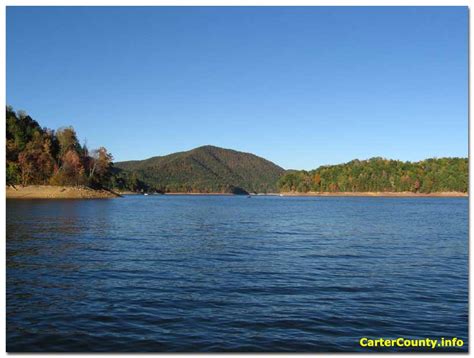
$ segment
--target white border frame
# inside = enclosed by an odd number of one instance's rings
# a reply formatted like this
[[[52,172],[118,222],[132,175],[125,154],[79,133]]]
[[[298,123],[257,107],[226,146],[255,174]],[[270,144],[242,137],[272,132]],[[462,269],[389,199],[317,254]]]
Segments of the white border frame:
[[[408,0],[389,1],[385,0],[376,1],[372,0],[359,1],[351,0],[296,0],[292,1],[284,0],[144,0],[74,0],[70,1],[64,0],[6,0],[4,5],[0,6],[0,26],[4,33],[0,38],[1,59],[3,59],[4,68],[0,75],[4,85],[0,90],[0,97],[5,107],[6,103],[6,6],[467,6],[471,6],[471,1],[455,0],[447,1],[433,0],[429,1],[423,0],[412,1]],[[0,303],[3,310],[0,314],[0,353],[6,357],[6,255],[5,221],[6,217],[5,198],[5,125],[3,121],[0,142],[1,154],[0,181],[4,203],[1,207],[3,248],[0,255],[1,277],[1,290]],[[301,355],[299,354],[243,354],[231,354],[235,357],[241,357],[276,356],[281,357]],[[469,188],[473,188],[474,170],[471,160],[469,160]],[[357,353],[358,356],[383,357],[388,355],[381,353]],[[165,353],[152,353],[147,356],[173,357],[177,354]],[[63,357],[71,354],[53,354],[43,353],[41,357]],[[473,43],[473,36],[471,36],[471,24],[469,20],[469,54]],[[73,354],[80,357],[100,357],[104,354]],[[37,357],[38,354],[10,354],[10,356],[19,355],[26,358]],[[346,357],[356,353],[329,354],[332,357]],[[469,287],[472,287],[472,275],[471,266],[469,260]],[[474,350],[472,338],[470,333],[469,338],[470,356]],[[438,357],[445,357],[459,354],[438,353],[432,352]],[[138,354],[106,354],[123,357],[133,357]],[[469,305],[469,323],[474,312],[473,305]],[[469,138],[471,138],[474,130],[470,123],[470,114],[469,116]],[[220,357],[226,354],[198,354],[204,356]],[[471,229],[472,210],[469,204],[469,226]],[[472,98],[469,84],[469,113],[471,108]],[[469,244],[469,257],[474,249]],[[471,143],[469,139],[469,159],[471,151]],[[473,234],[469,229],[469,243]],[[471,62],[471,56],[469,55],[469,70]]]

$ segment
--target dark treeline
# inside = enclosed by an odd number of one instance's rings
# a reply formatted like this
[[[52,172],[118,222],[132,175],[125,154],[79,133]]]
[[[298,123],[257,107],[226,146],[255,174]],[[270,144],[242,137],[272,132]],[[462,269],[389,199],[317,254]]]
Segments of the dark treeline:
[[[139,178],[136,173],[122,170],[122,169],[114,167],[112,175],[110,179],[110,187],[115,190],[121,191],[142,192],[152,192],[161,193],[162,191],[157,186],[149,185],[140,179]]]
[[[302,192],[399,192],[406,191],[423,193],[455,191],[462,192],[468,192],[468,158],[449,158],[429,159],[417,162],[405,162],[380,158],[373,158],[368,160],[354,160],[344,164],[328,166],[323,166],[311,171],[289,171],[281,177],[278,183],[279,190],[283,192],[291,191]]]
[[[16,112],[8,105],[6,111],[6,180],[9,185],[19,184],[26,185],[34,184],[41,185],[86,185],[94,188],[109,187],[112,174],[112,155],[103,147],[90,151],[85,144],[81,146],[75,131],[72,127],[64,127],[55,131],[47,128],[43,128],[33,119],[23,111]]]

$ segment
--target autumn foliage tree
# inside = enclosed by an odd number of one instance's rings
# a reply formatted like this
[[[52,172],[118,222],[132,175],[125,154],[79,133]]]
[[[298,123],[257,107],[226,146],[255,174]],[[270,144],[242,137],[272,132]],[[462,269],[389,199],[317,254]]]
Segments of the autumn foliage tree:
[[[112,155],[103,147],[93,151],[91,156],[85,145],[81,146],[76,133],[72,127],[64,127],[55,131],[42,127],[23,111],[15,113],[11,107],[7,107],[6,112],[6,174],[7,184],[20,184],[24,185],[35,184],[68,185],[86,185],[96,187],[108,187],[112,168]]]
[[[89,174],[89,179],[92,185],[99,185],[103,182],[108,182],[111,176],[112,170],[112,166],[113,156],[108,152],[106,148],[100,147],[101,148],[92,151],[92,154],[88,162]]]
[[[30,183],[47,184],[54,170],[55,163],[51,148],[51,140],[47,133],[35,132],[31,141],[27,143],[24,150],[19,153],[18,158],[18,162],[21,175],[21,183],[25,185]]]
[[[372,158],[368,160],[355,160],[339,165],[323,166],[311,171],[289,171],[279,179],[278,186],[280,191],[312,192],[400,192],[405,191],[425,193],[448,191],[468,192],[468,158],[434,158],[416,162],[406,162],[381,158]]]

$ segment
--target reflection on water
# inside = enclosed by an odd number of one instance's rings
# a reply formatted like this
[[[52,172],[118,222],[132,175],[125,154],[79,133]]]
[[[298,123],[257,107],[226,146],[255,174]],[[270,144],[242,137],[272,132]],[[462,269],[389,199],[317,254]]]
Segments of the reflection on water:
[[[361,351],[358,342],[361,337],[462,338],[467,351],[468,201],[463,198],[302,198],[198,196],[130,196],[122,199],[78,201],[7,201],[7,349],[13,351]]]

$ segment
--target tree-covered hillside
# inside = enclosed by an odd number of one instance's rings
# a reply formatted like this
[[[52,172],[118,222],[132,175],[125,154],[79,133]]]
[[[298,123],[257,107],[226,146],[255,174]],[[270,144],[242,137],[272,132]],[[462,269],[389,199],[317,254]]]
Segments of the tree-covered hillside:
[[[10,107],[6,108],[6,184],[17,184],[82,185],[140,192],[146,191],[207,193],[286,192],[290,191],[303,192],[396,192],[407,191],[424,193],[454,191],[468,192],[468,158],[447,158],[429,159],[418,162],[406,162],[376,158],[365,160],[356,160],[340,165],[323,166],[311,171],[287,171],[267,160],[252,154],[211,146],[204,146],[188,151],[137,161],[112,163],[112,155],[103,147],[90,151],[86,145],[81,145],[73,128],[66,126],[55,131],[41,126],[27,114],[21,111],[16,112]]]
[[[122,175],[127,177],[124,182],[130,182],[130,178],[134,177],[145,183],[150,187],[163,192],[220,192],[224,193],[237,192],[275,192],[277,189],[276,185],[279,178],[284,172],[282,168],[269,161],[252,154],[211,146],[204,146],[195,149],[140,161],[119,162],[114,165],[123,171]]]
[[[468,158],[450,158],[428,159],[417,162],[405,162],[380,158],[373,158],[368,160],[354,160],[344,164],[328,166],[323,166],[311,171],[289,171],[281,177],[278,183],[279,190],[283,192],[293,191],[300,192],[306,192],[310,191],[319,192],[394,192],[408,191],[424,193],[456,191],[461,192],[468,192]]]
[[[27,185],[31,184],[68,185],[87,185],[93,187],[108,187],[112,169],[112,155],[103,147],[90,151],[86,146],[79,143],[76,133],[72,127],[61,128],[56,131],[47,128],[43,128],[33,119],[23,111],[15,112],[11,107],[7,106],[6,111],[6,182],[10,185],[20,184]]]

